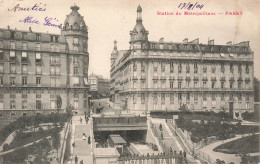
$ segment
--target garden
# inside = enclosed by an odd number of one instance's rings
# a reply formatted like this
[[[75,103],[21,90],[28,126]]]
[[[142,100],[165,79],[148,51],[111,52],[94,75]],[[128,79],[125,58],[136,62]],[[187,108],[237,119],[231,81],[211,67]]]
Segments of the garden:
[[[190,117],[197,117],[195,122],[193,119],[188,119],[186,114],[180,114],[177,120],[176,121],[177,126],[183,130],[185,130],[189,132],[191,132],[191,140],[196,143],[204,139],[204,140],[208,138],[209,137],[216,136],[218,140],[223,140],[234,137],[237,134],[241,134],[254,133],[259,132],[259,127],[257,126],[245,126],[240,124],[242,123],[238,121],[235,125],[227,122],[232,121],[227,114],[226,116],[225,113],[221,113],[214,115],[215,114],[210,114],[205,117],[205,115],[199,116],[200,115],[194,116],[188,116]]]

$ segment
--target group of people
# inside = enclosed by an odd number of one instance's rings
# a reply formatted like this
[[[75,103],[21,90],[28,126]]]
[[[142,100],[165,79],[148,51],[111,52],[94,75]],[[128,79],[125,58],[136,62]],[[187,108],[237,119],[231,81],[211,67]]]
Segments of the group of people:
[[[88,136],[88,144],[91,144],[91,138],[92,137]],[[86,134],[84,132],[83,135],[82,140],[86,140]]]

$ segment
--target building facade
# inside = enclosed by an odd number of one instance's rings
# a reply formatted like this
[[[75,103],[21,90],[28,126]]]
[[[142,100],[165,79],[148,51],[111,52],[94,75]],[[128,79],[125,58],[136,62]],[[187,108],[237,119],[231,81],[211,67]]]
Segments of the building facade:
[[[111,68],[110,72],[111,76],[110,91],[112,101],[120,104],[124,104],[125,108],[131,111],[145,113],[148,111],[167,111],[165,110],[179,111],[180,106],[185,104],[190,111],[221,111],[230,112],[231,115],[237,116],[246,111],[253,111],[254,101],[253,80],[254,82],[254,54],[250,49],[248,41],[235,44],[229,42],[225,45],[215,45],[213,39],[206,44],[199,43],[199,38],[189,42],[187,38],[180,43],[172,42],[165,42],[163,38],[157,41],[148,41],[148,32],[144,27],[142,23],[142,8],[138,5],[136,24],[134,28],[130,33],[130,50],[117,51],[117,43],[115,40],[114,49],[111,55]]]
[[[107,79],[103,78],[103,76],[97,75],[96,75],[92,73],[93,74],[89,75],[89,82],[90,88],[90,92],[92,96],[92,98],[97,98],[108,97],[110,92],[109,93],[109,89],[110,81]]]
[[[88,48],[88,30],[83,17],[79,14],[77,6],[71,6],[71,12],[66,19],[60,35],[45,33],[36,33],[30,27],[28,32],[9,28],[5,29],[0,29],[0,119],[10,115],[13,119],[22,115],[31,114],[36,112],[43,112],[47,113],[57,109],[56,101],[58,94],[62,100],[62,105],[61,110],[72,104],[76,109],[87,110],[88,104],[88,93],[89,87],[87,84],[89,59]]]

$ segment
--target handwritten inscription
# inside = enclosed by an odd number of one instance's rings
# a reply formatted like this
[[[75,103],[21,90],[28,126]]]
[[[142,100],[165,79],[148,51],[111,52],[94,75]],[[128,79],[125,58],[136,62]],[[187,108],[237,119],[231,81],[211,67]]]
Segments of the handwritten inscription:
[[[9,7],[8,11],[14,11],[12,12],[21,11],[46,11],[46,4],[42,5],[41,6],[41,2],[38,6],[37,2],[34,6],[30,7],[21,7],[20,4],[15,5],[14,7],[10,9]]]
[[[186,3],[180,3],[178,7],[179,9],[183,9],[192,10],[197,9],[197,8],[201,10],[204,6],[203,4],[198,4],[198,2],[197,2],[194,4],[190,2]]]
[[[59,21],[55,18],[47,17],[45,17],[44,22],[42,25],[46,26],[50,26],[55,27],[62,29],[62,26],[54,23],[52,22]],[[24,23],[40,24],[40,22],[35,18],[31,16],[27,16],[25,19],[18,21]]]

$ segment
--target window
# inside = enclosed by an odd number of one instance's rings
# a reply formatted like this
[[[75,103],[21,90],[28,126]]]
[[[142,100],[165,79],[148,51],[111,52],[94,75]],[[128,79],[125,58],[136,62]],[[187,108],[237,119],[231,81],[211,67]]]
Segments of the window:
[[[27,102],[28,101],[24,100],[22,102],[22,109],[27,109]]]
[[[78,100],[74,100],[74,108],[77,109],[79,108]]]
[[[42,107],[41,100],[36,100],[36,109],[41,109]]]
[[[212,101],[216,101],[216,95],[214,94],[212,94]]]
[[[233,82],[230,82],[230,89],[234,88],[233,87]]]
[[[195,62],[194,65],[194,70],[197,70],[198,69],[197,62]]]
[[[221,63],[221,72],[224,73],[225,71],[224,63]]]
[[[190,88],[190,81],[188,79],[186,82],[186,88]]]
[[[0,50],[0,61],[3,61],[4,59],[4,54],[2,50]],[[1,44],[0,46],[1,48]]]
[[[23,65],[22,66],[22,74],[27,74],[28,73],[28,69],[26,64],[25,64]]]
[[[27,44],[28,43],[24,42],[22,44],[22,50],[27,50]]]
[[[41,98],[41,90],[36,90],[36,98]]]
[[[238,101],[242,101],[242,94],[240,92],[238,95]]]
[[[0,84],[2,87],[3,83],[3,76],[0,76]]]
[[[15,98],[16,96],[16,92],[12,90],[10,92],[10,98]]]
[[[153,62],[153,66],[154,72],[157,72],[157,67],[158,69],[157,62]]]
[[[178,82],[178,88],[182,88],[182,82]]]
[[[41,77],[36,77],[36,85],[41,85]]]
[[[221,82],[221,87],[223,90],[224,86],[224,82]]]
[[[50,78],[50,82],[52,87],[55,87],[55,78]]]
[[[40,41],[40,34],[36,34],[36,41]]]
[[[215,82],[212,82],[212,88],[215,88]]]
[[[196,81],[194,81],[194,88],[197,88],[198,86],[198,82]]]
[[[188,64],[186,67],[186,73],[190,73],[190,66]]]
[[[173,81],[170,81],[170,88],[173,88],[174,86],[174,85]]]
[[[250,96],[247,92],[246,97],[246,101],[249,101],[249,98]]]
[[[54,49],[54,45],[52,43],[50,46],[50,49],[53,53]],[[52,54],[51,58],[53,56]]]
[[[233,63],[230,63],[230,71],[232,74],[234,70]]]
[[[22,92],[22,98],[27,98],[27,92],[28,91],[24,90]]]
[[[179,63],[178,66],[178,73],[181,73],[182,71],[182,63]]]
[[[163,81],[165,80],[161,81],[161,88],[165,88],[165,81]]]
[[[170,95],[170,99],[171,105],[173,103],[174,99],[174,94],[172,92]]]
[[[165,62],[161,62],[161,71],[164,72],[165,70]]]
[[[78,52],[78,47],[76,46],[73,47],[74,52]]]
[[[22,77],[22,85],[27,85],[27,77]]]
[[[56,75],[60,75],[60,68],[61,67],[57,66],[55,68]]]
[[[73,62],[74,64],[78,64],[79,62],[78,56],[74,55],[73,58]]]
[[[14,100],[10,101],[10,109],[16,109],[16,104]]]
[[[207,82],[204,81],[203,84],[203,88],[206,88],[207,86]]]
[[[225,94],[222,93],[221,96],[221,100],[225,100]]]
[[[55,42],[58,42],[58,38],[60,37],[56,36],[55,37]]]
[[[189,101],[190,101],[190,93],[187,93],[187,95],[186,100]]]
[[[79,74],[79,70],[78,67],[74,67],[74,72],[73,70],[74,75],[78,75]]]
[[[141,95],[141,100],[143,104],[145,100],[145,94],[143,92]]]
[[[157,102],[157,93],[155,93],[153,94],[154,102]]]
[[[165,93],[162,93],[161,96],[161,102],[165,102]]]
[[[173,73],[174,71],[174,62],[170,62],[170,72]]]
[[[10,64],[10,69],[11,73],[15,73],[16,71],[16,65],[14,64]]]
[[[217,72],[216,71],[216,67],[214,66],[212,66],[211,71],[213,73]]]
[[[56,100],[51,100],[51,109],[56,109]]]
[[[154,80],[153,83],[153,87],[156,88],[157,88],[157,84],[158,86],[157,81],[158,80]]]
[[[39,51],[41,50],[41,46],[40,43],[36,43],[36,50]]]
[[[207,95],[205,94],[203,94],[203,101],[207,101]]]
[[[238,82],[238,87],[240,90],[242,85],[241,82]]]
[[[203,65],[203,73],[206,73],[207,71],[207,66],[205,65]]]
[[[197,101],[198,101],[198,94],[194,94],[194,100]]]
[[[74,37],[73,43],[75,44],[79,44],[79,41],[77,37]]]
[[[36,66],[36,74],[41,74],[42,72],[41,66]]]
[[[250,65],[246,64],[246,74],[249,74],[249,66]]]
[[[15,77],[10,77],[10,85],[13,85],[11,86],[15,85]]]
[[[38,63],[41,62],[41,57],[42,59],[41,54],[42,53],[36,53],[35,59],[37,60],[34,60]]]
[[[4,69],[3,64],[0,64],[0,73],[3,73],[4,71]]]
[[[249,109],[250,108],[249,103],[250,102],[246,102],[246,109]]]
[[[178,99],[179,101],[182,100],[182,93],[178,93]]]
[[[13,41],[10,42],[10,47],[11,49],[15,49],[15,42]]]
[[[141,62],[141,71],[144,72],[145,72],[145,66],[144,62]]]
[[[74,86],[79,86],[79,77],[75,77],[74,76],[73,81]]]

